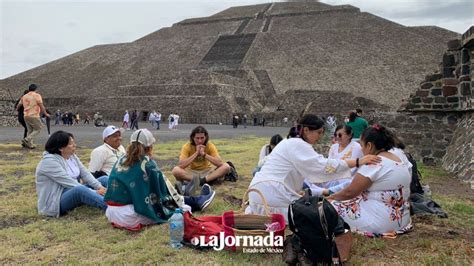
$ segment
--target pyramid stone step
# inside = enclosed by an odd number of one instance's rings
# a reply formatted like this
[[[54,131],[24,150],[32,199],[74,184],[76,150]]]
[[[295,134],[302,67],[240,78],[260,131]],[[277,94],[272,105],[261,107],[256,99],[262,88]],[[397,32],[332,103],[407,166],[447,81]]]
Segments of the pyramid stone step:
[[[245,57],[255,38],[257,34],[242,34],[238,35],[234,35],[220,36],[202,60],[199,65],[201,67],[222,67],[235,68],[239,67]]]
[[[246,18],[248,19],[244,19],[239,27],[234,34],[241,34],[249,23],[250,21],[250,19]]]
[[[275,88],[274,90],[273,84],[266,70],[254,70],[254,72],[256,76],[258,81],[259,81],[262,92],[267,102],[272,100],[275,97],[276,93]]]

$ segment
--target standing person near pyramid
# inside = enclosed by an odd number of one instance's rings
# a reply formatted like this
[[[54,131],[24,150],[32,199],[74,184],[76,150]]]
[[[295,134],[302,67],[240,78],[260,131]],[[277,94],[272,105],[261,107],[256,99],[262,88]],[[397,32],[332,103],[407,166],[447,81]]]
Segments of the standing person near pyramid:
[[[24,109],[24,117],[28,132],[26,137],[22,141],[22,146],[32,149],[37,148],[34,144],[34,138],[41,132],[42,125],[40,117],[40,113],[43,112],[46,117],[50,117],[49,113],[45,109],[41,95],[36,92],[37,86],[38,85],[32,84],[28,88],[29,92],[27,94],[23,95],[17,107],[18,111],[22,106]]]

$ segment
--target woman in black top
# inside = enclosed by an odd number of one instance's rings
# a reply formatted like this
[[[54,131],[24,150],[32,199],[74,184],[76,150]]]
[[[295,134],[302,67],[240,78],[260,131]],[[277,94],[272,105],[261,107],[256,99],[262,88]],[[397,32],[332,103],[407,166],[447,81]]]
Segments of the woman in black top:
[[[24,128],[24,134],[23,138],[26,138],[27,134],[27,129],[26,124],[24,118],[24,107],[22,104],[18,110],[18,121]],[[16,110],[19,103],[22,97],[21,97],[16,101],[15,106],[15,110]],[[25,90],[23,94],[24,95],[28,93],[29,91],[30,90]]]

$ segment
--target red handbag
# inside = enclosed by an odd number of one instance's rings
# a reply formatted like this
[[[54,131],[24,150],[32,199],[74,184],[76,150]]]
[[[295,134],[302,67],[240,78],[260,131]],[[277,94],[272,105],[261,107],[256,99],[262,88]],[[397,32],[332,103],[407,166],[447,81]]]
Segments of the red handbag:
[[[222,216],[207,216],[195,217],[189,212],[185,212],[183,216],[184,216],[184,240],[193,244],[198,243],[202,245],[208,244],[211,236],[219,237],[219,233],[224,231],[224,227],[222,224]],[[194,242],[193,239],[199,239],[199,242]],[[204,240],[204,243],[201,241]]]

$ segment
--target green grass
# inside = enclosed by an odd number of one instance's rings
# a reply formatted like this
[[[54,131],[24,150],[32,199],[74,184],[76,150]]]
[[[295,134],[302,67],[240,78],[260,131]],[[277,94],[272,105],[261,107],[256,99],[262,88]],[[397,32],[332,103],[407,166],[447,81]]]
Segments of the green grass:
[[[169,248],[168,224],[151,226],[139,232],[132,232],[111,228],[102,212],[93,208],[81,207],[58,219],[45,217],[37,215],[34,171],[43,151],[29,151],[20,149],[17,145],[0,145],[0,242],[3,246],[0,250],[0,264],[117,264],[160,264],[253,265],[284,265],[279,254],[246,254],[229,252],[199,251],[186,248],[179,250]],[[420,166],[424,182],[433,185],[433,197],[449,214],[449,220],[430,216],[414,218],[415,230],[396,239],[369,239],[358,235],[354,237],[354,244],[350,264],[378,264],[472,265],[473,259],[474,206],[472,199],[455,193],[435,192],[436,185],[453,187],[454,182],[458,182],[439,168]],[[241,178],[237,183],[226,183],[216,187],[217,195],[214,201],[206,211],[196,215],[219,215],[227,210],[240,208],[224,201],[222,196],[229,195],[241,198],[251,180],[251,172],[258,159],[258,154],[262,145],[267,142],[267,138],[246,137],[241,138],[213,140],[224,160],[230,160],[235,164]],[[155,146],[154,153],[157,157],[161,168],[169,179],[174,181],[170,173],[179,153],[183,141],[162,143]],[[79,148],[77,154],[87,166],[91,149]]]

